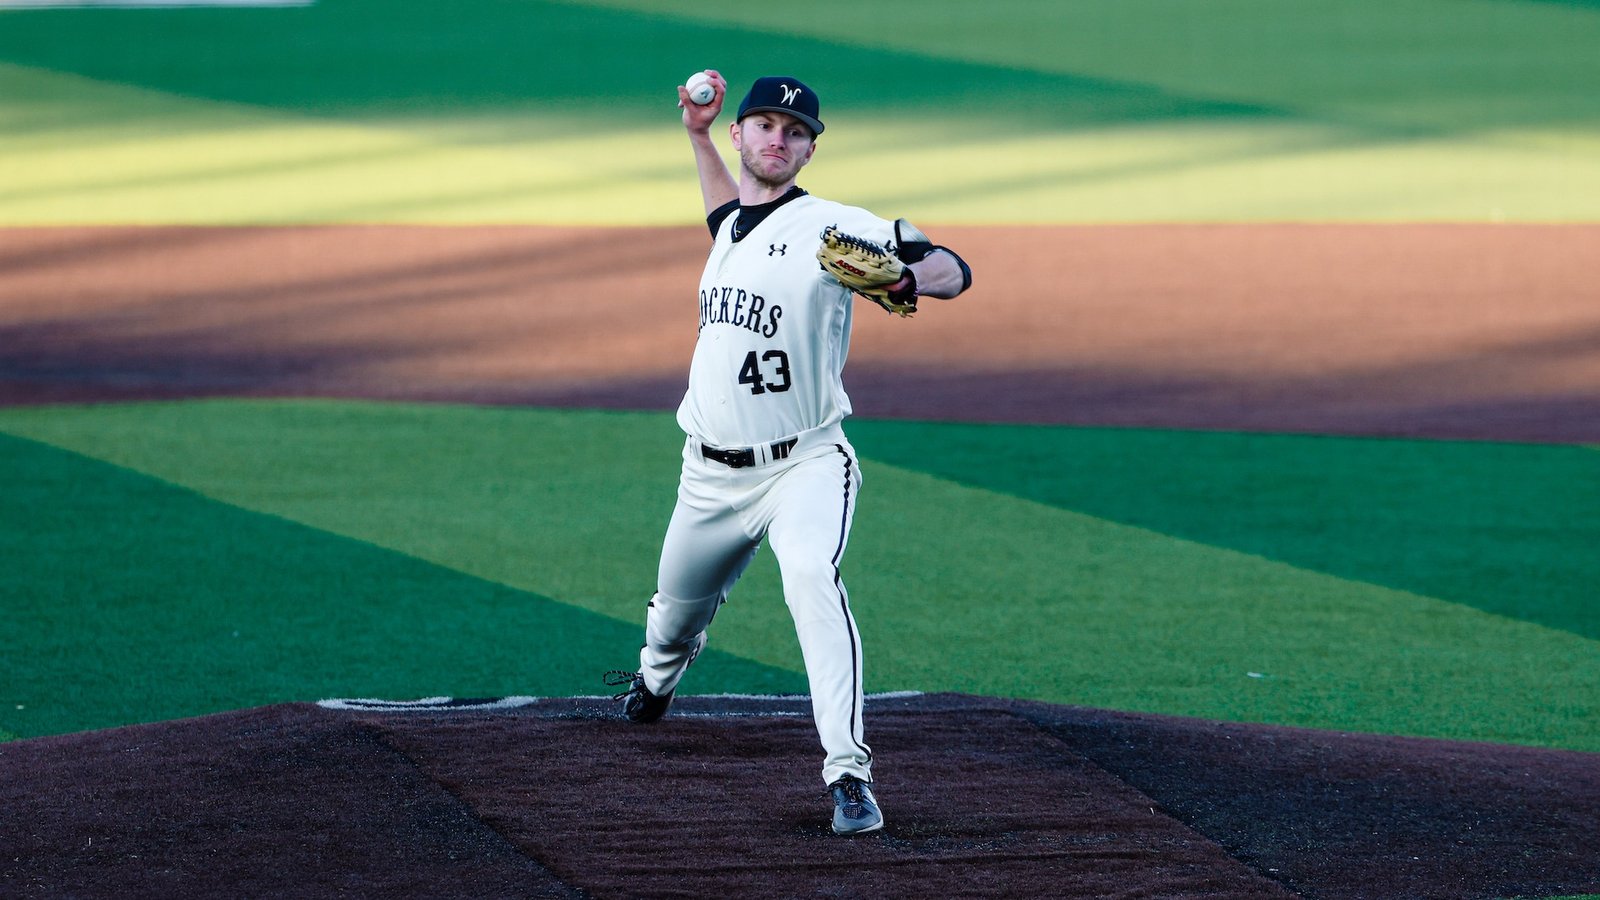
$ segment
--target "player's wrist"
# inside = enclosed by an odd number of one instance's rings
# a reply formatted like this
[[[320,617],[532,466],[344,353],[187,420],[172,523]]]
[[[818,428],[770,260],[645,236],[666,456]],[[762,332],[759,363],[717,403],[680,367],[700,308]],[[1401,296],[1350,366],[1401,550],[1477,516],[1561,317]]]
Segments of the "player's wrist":
[[[899,302],[905,302],[915,299],[919,294],[916,274],[910,266],[905,266],[901,279],[888,288],[889,296]]]

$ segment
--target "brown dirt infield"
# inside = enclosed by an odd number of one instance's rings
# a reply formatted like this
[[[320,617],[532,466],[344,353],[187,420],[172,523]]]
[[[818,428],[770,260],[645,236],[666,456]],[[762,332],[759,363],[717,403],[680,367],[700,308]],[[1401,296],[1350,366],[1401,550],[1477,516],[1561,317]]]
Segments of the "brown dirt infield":
[[[1600,766],[1595,755],[1201,722],[952,696],[874,702],[870,736],[880,756],[886,832],[846,842],[825,833],[827,805],[815,780],[815,737],[798,701],[681,701],[678,715],[654,728],[627,728],[592,701],[548,702],[510,712],[438,715],[333,712],[305,704],[0,745],[0,896],[528,897],[819,896],[1490,898],[1600,890]],[[1600,262],[1600,226],[1305,226],[933,229],[975,264],[975,292],[904,322],[863,307],[846,378],[859,415],[1600,443],[1600,308],[1591,277]],[[0,229],[0,404],[211,396],[323,396],[666,409],[678,401],[694,336],[691,294],[706,244],[701,229],[333,228]]]
[[[1600,225],[1315,225],[1151,226],[1104,227],[946,227],[932,231],[971,260],[978,276],[971,294],[903,321],[863,305],[846,380],[860,416],[1555,441],[1600,441]],[[0,404],[209,395],[311,395],[667,409],[680,398],[694,334],[692,294],[708,239],[701,228],[319,227],[0,229]]]

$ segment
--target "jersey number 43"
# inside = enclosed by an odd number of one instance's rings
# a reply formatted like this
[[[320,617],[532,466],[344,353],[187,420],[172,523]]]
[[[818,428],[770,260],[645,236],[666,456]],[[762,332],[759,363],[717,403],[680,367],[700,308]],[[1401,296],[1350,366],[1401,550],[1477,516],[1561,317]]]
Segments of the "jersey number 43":
[[[778,392],[787,391],[791,385],[788,356],[783,350],[769,350],[759,355],[757,351],[752,350],[746,356],[738,378],[739,383],[749,385],[751,394],[758,395],[767,391]],[[763,369],[763,362],[773,364]]]

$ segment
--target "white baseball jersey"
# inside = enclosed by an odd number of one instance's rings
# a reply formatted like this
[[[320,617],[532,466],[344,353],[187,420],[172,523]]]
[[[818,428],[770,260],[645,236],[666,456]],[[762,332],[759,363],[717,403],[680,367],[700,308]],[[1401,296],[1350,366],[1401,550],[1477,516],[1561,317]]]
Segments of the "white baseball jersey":
[[[676,416],[684,432],[716,447],[744,447],[768,443],[842,421],[852,410],[841,381],[848,351],[854,302],[851,292],[821,268],[816,258],[821,232],[829,225],[887,246],[893,240],[893,224],[865,210],[802,194],[783,202],[737,241],[733,240],[738,211],[726,216],[718,227],[699,287],[699,335],[691,366],[688,389]]]

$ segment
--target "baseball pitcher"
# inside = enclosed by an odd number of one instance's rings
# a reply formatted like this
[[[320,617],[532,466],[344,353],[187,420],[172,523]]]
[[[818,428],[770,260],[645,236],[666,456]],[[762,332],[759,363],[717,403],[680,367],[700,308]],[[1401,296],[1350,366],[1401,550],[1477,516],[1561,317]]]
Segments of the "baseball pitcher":
[[[760,77],[746,94],[728,131],[740,161],[737,181],[724,163],[710,132],[722,109],[728,84],[715,69],[689,79],[711,84],[709,99],[678,86],[682,117],[695,157],[713,243],[697,290],[698,338],[677,419],[686,436],[676,508],[667,527],[638,670],[607,673],[629,721],[648,724],[663,717],[686,670],[705,646],[711,621],[764,539],[776,556],[807,672],[815,722],[825,756],[821,774],[834,803],[833,830],[844,835],[881,829],[884,820],[872,788],[872,755],[863,728],[862,648],[840,571],[862,482],[861,466],[840,424],[852,411],[840,377],[848,354],[856,293],[903,317],[916,313],[920,297],[953,298],[971,286],[971,270],[956,253],[934,243],[912,224],[813,196],[795,184],[824,130],[817,95],[793,77]]]

